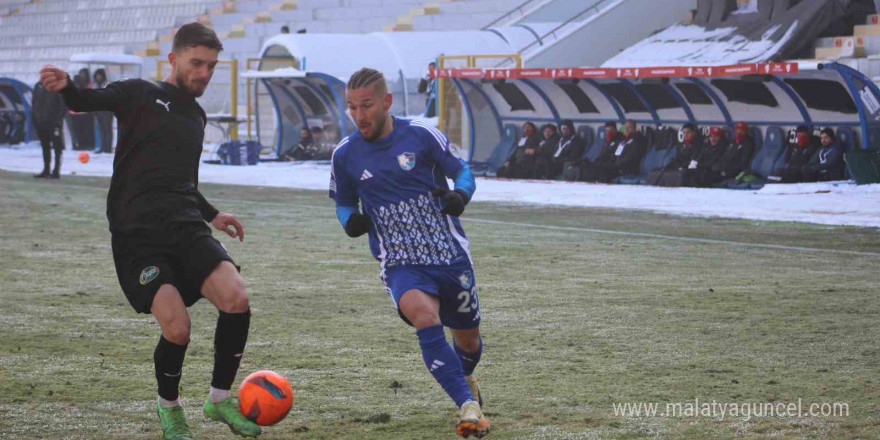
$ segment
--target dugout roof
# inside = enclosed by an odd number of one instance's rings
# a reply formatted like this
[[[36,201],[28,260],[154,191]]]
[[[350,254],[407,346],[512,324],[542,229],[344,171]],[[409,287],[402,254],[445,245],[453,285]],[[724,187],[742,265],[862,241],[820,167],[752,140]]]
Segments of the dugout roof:
[[[632,119],[642,125],[656,126],[680,126],[688,122],[701,126],[722,126],[732,130],[734,122],[745,121],[754,126],[794,127],[798,125],[854,128],[860,148],[880,148],[880,91],[872,81],[854,69],[835,63],[822,64],[793,62],[690,67],[514,69],[438,69],[432,75],[450,80],[462,102],[463,147],[475,169],[492,172],[500,166],[517,139],[523,121],[560,124],[563,119],[572,119],[578,127],[587,126],[592,130],[605,122]]]

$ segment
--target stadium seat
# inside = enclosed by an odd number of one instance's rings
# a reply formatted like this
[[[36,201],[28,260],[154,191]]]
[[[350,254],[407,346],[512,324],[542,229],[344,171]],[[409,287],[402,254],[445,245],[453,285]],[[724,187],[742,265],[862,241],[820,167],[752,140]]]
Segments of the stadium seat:
[[[754,157],[750,165],[750,170],[754,173],[764,177],[777,174],[784,164],[785,143],[787,138],[780,127],[768,127],[763,146]]]
[[[491,154],[488,163],[489,161],[488,175],[495,175],[497,169],[501,167],[510,155],[510,154],[515,147],[520,137],[518,128],[512,124],[504,124],[502,131],[501,139]]]
[[[755,145],[754,146],[753,155],[760,150],[763,144],[763,139],[761,131],[758,127],[749,127],[750,135],[751,135]]]
[[[880,149],[880,127],[873,127],[869,128],[868,135],[868,144],[870,149]]]
[[[647,143],[650,147],[642,159],[640,166],[640,174],[623,176],[618,177],[613,180],[614,183],[625,184],[642,185],[646,183],[647,175],[651,172],[666,166],[672,161],[675,155],[675,150],[674,146],[677,138],[677,131],[669,127],[660,128],[651,135],[654,141]]]
[[[588,145],[583,154],[581,159],[586,158],[593,162],[598,156],[605,142],[605,131],[603,127],[599,127],[593,140],[593,144],[585,144]],[[578,132],[579,132],[586,126],[578,127]]]
[[[577,134],[582,140],[585,146],[591,146],[593,142],[594,138],[594,133],[592,127],[588,126],[581,126],[576,129]]]
[[[838,140],[844,148],[844,154],[855,150],[857,145],[856,141],[856,137],[854,132],[851,128],[847,127],[840,127],[836,129],[836,136]]]
[[[850,153],[858,150],[855,133],[850,127],[839,127],[836,131],[836,136],[838,140],[844,148],[844,154]],[[845,170],[845,175],[847,179],[853,179],[854,177],[847,163]]]
[[[775,126],[766,128],[766,136],[761,149],[757,151],[750,164],[749,169],[753,175],[759,176],[762,178],[749,182],[729,181],[724,184],[724,188],[745,190],[754,189],[759,189],[764,186],[766,177],[776,175],[778,175],[785,164],[785,149],[786,143],[789,137],[785,135],[783,129]]]

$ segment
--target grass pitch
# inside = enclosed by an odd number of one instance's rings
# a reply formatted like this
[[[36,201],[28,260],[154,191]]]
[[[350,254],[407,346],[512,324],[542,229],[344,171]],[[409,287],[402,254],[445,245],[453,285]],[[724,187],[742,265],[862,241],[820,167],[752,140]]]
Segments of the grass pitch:
[[[473,203],[464,216],[480,288],[485,352],[478,370],[495,439],[774,438],[877,438],[880,434],[880,351],[878,347],[880,235],[875,229],[665,216],[642,212]],[[220,237],[244,271],[254,312],[249,342],[239,378],[256,369],[271,369],[290,377],[296,393],[294,410],[281,424],[264,429],[264,439],[453,439],[454,407],[423,366],[414,333],[398,319],[377,277],[378,266],[369,255],[365,238],[351,240],[343,234],[325,192],[211,185],[201,189],[220,210],[237,214],[246,224],[245,243]],[[160,330],[150,317],[133,313],[120,291],[114,271],[104,209],[109,178],[64,177],[61,181],[36,181],[28,175],[0,171],[0,439],[154,439],[161,435],[156,418],[152,354]],[[688,402],[699,402],[847,403],[850,415],[833,417],[639,417],[614,415],[612,404]],[[184,369],[181,395],[197,439],[233,438],[226,428],[203,418],[200,406],[208,391],[216,311],[204,300],[192,307],[193,334]],[[819,249],[796,250],[774,245]]]

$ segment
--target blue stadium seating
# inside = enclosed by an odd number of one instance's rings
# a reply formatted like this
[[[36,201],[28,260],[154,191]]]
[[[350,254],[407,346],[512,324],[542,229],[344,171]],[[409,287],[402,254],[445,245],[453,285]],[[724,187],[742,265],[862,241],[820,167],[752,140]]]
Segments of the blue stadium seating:
[[[501,167],[507,159],[515,147],[520,137],[518,127],[512,124],[505,124],[502,129],[501,139],[491,154],[488,162],[489,166],[487,175],[495,175],[497,169]]]
[[[590,159],[588,160],[593,161],[598,157],[605,142],[605,131],[603,127],[600,127],[596,132],[592,144],[588,143],[582,156],[582,160],[584,158]],[[579,133],[583,128],[590,128],[582,126],[578,128]]]
[[[854,131],[848,127],[841,127],[836,130],[836,136],[838,140],[844,148],[845,153],[853,151],[856,149],[856,139]]]
[[[646,135],[650,147],[642,159],[640,166],[640,175],[635,175],[621,176],[614,179],[613,183],[632,184],[637,184],[641,185],[646,184],[646,179],[648,174],[653,171],[665,167],[674,159],[675,153],[674,145],[677,138],[677,131],[667,127],[661,128],[654,132],[648,131]]]
[[[577,134],[583,141],[585,146],[592,146],[594,138],[594,134],[593,129],[589,126],[581,126],[577,128]]]
[[[757,151],[750,164],[749,171],[754,175],[760,176],[759,179],[749,182],[743,182],[729,181],[724,184],[725,188],[746,190],[762,188],[766,182],[766,177],[770,176],[779,175],[785,164],[785,149],[788,138],[780,127],[775,126],[766,128],[766,135],[761,149]]]

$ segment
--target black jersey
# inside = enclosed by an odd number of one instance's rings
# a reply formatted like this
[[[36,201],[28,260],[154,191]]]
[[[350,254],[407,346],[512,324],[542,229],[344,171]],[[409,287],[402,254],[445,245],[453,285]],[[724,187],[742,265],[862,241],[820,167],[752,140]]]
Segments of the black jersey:
[[[60,92],[70,110],[81,112],[110,111],[116,116],[119,128],[112,180],[107,202],[107,215],[112,233],[139,230],[165,230],[176,229],[184,223],[211,221],[218,213],[198,191],[198,172],[207,116],[193,97],[173,84],[137,79],[115,82],[102,89],[80,89],[68,78],[69,85]]]

